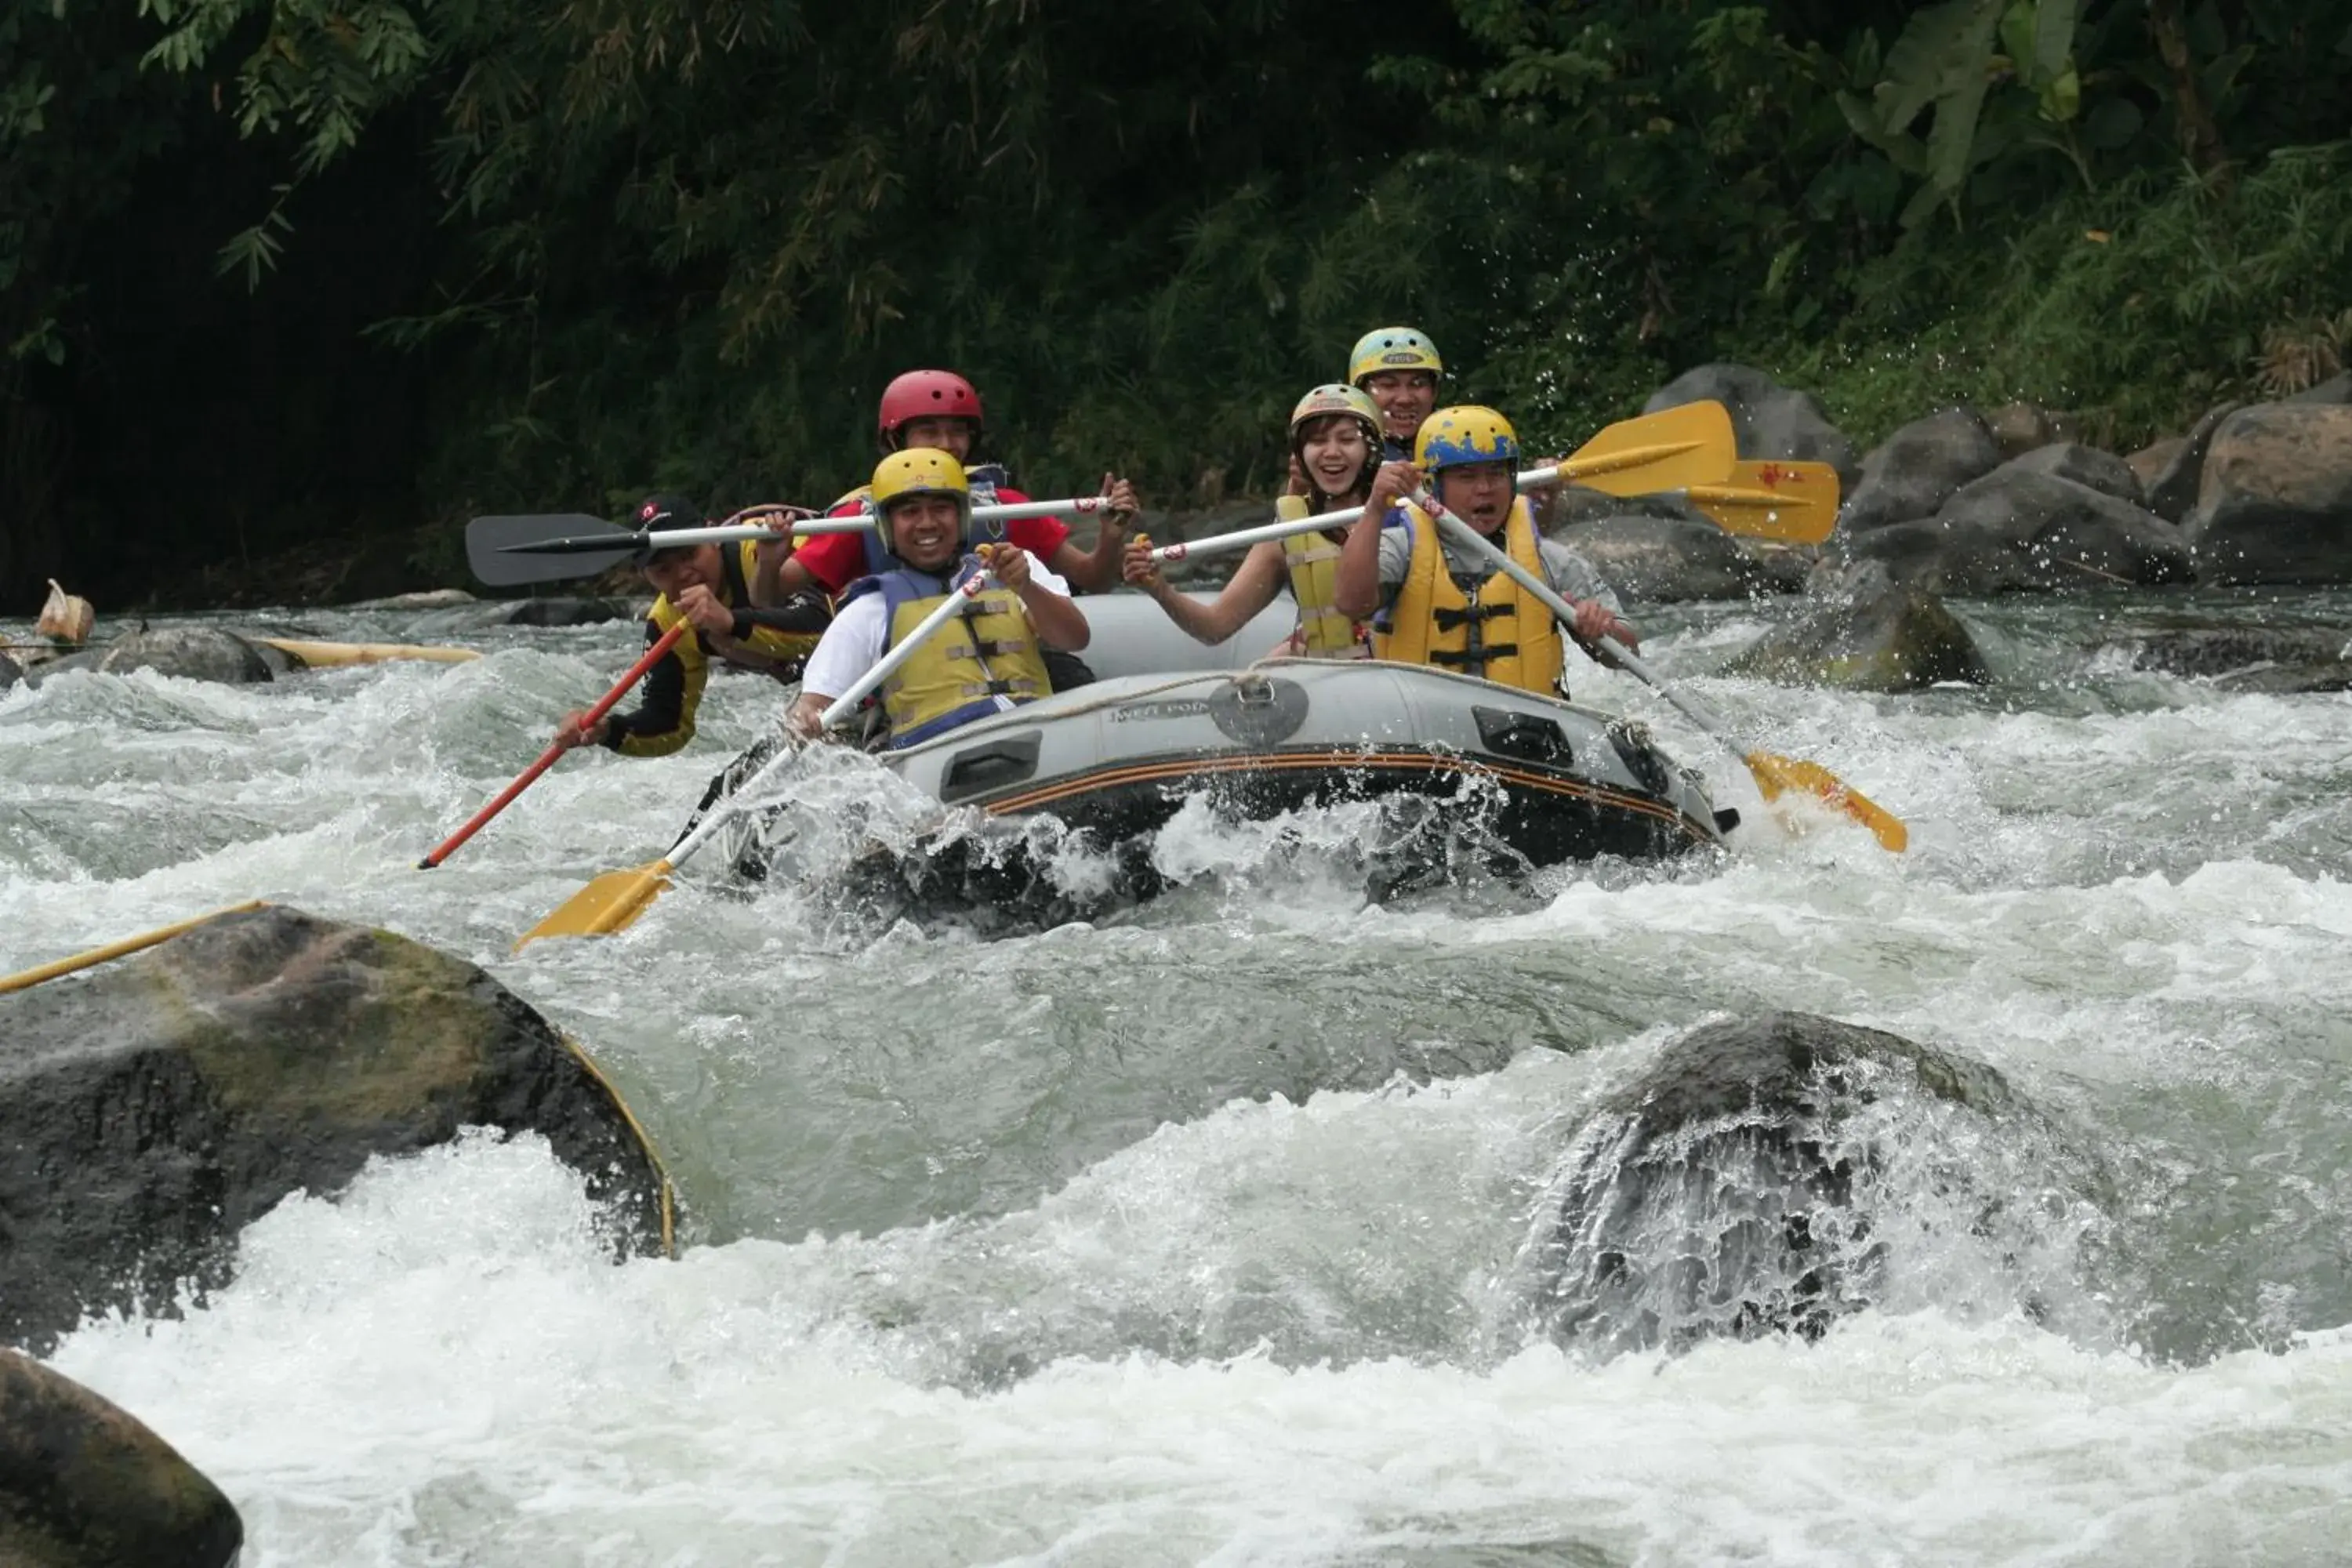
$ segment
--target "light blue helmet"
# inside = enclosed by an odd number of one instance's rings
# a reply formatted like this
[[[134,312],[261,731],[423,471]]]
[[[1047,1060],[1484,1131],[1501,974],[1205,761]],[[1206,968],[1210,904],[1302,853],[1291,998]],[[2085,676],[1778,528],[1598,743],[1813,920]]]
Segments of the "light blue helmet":
[[[1360,388],[1369,377],[1384,371],[1425,371],[1441,379],[1444,370],[1436,348],[1425,334],[1413,328],[1399,326],[1377,329],[1360,338],[1349,354],[1348,381]]]

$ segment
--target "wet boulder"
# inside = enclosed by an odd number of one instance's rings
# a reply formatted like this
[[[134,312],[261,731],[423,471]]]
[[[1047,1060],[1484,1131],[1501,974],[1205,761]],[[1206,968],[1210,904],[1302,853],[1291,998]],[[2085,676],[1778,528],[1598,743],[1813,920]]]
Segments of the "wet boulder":
[[[2124,458],[2104,450],[2074,443],[2058,443],[2042,447],[2011,459],[2016,468],[2069,480],[2139,507],[2145,503],[2145,494],[2139,477]]]
[[[2352,405],[2352,371],[2339,374],[2281,399],[2284,404],[2303,405]]]
[[[29,1568],[224,1568],[236,1561],[243,1541],[243,1522],[225,1494],[165,1441],[128,1413],[62,1374],[16,1352],[0,1348],[0,1563]]]
[[[268,661],[253,645],[233,633],[208,626],[181,626],[142,629],[116,638],[97,660],[95,668],[106,673],[123,674],[143,669],[178,678],[236,684],[265,683],[274,679]]]
[[[526,599],[516,603],[500,614],[499,624],[516,626],[557,627],[596,625],[631,618],[630,606],[608,598],[548,597]]]
[[[1945,682],[1990,683],[1991,676],[1967,626],[1937,597],[1914,584],[1897,582],[1881,567],[1874,565],[1852,570],[1819,606],[1769,632],[1732,660],[1727,672],[1784,683],[1888,693],[1921,689]]]
[[[438,1145],[474,1125],[541,1134],[607,1204],[617,1241],[633,1246],[664,1237],[668,1191],[654,1154],[600,1073],[540,1016],[478,967],[390,932],[341,924],[289,909],[266,907],[215,918],[138,956],[0,997],[0,1340],[40,1348],[93,1308],[169,1312],[181,1279],[206,1289],[226,1279],[238,1231],[291,1193],[336,1194],[368,1161]]]
[[[1642,515],[1615,515],[1553,532],[1552,536],[1581,555],[1626,603],[1660,603],[1739,598],[1756,594],[1790,592],[1795,585],[1786,574],[1776,574],[1761,556],[1709,521]]]
[[[1842,486],[1851,489],[1856,477],[1852,441],[1829,420],[1816,400],[1809,394],[1785,387],[1762,372],[1736,363],[1711,363],[1686,372],[1648,398],[1643,412],[1652,414],[1696,402],[1715,401],[1724,405],[1734,425],[1739,455],[1746,458],[1781,458],[1826,462],[1838,470]]]
[[[22,679],[23,670],[16,661],[5,653],[0,653],[0,692],[4,692],[16,685]]]
[[[2096,1170],[2070,1151],[1991,1068],[1880,1031],[1811,1015],[1782,1012],[1707,1025],[1675,1040],[1633,1082],[1603,1100],[1572,1135],[1521,1257],[1538,1323],[1560,1341],[1605,1352],[1685,1348],[1707,1337],[1817,1336],[1839,1317],[1882,1303],[1897,1285],[1940,1295],[1895,1247],[1938,1228],[1981,1240],[1996,1269],[2036,1247],[2035,1237],[2081,1219],[2080,1203],[2095,1206]],[[2032,1310],[2043,1279],[2021,1275],[1992,1285],[2023,1293]]]
[[[2201,489],[2203,467],[2212,438],[2224,421],[2244,405],[2227,402],[2208,411],[2178,443],[2164,442],[2137,456],[2133,467],[2142,483],[2147,509],[2169,522],[2183,523],[2197,502]]]
[[[2081,439],[2084,422],[2081,416],[2023,403],[2011,403],[1998,407],[1982,416],[1999,447],[2004,461],[2049,445]]]
[[[1983,418],[1968,408],[1950,408],[1904,426],[1862,460],[1859,478],[1840,509],[1839,527],[1851,533],[1932,516],[1961,487],[2000,466],[2003,452]]]
[[[2263,670],[2311,670],[2320,679],[2352,658],[2352,631],[2321,626],[2169,622],[2147,627],[2103,645],[2119,649],[2135,669],[2156,670],[2186,678],[2215,679]]]
[[[2193,570],[2189,547],[2178,530],[2141,508],[2076,482],[2011,463],[1962,488],[1931,519],[1895,524],[1856,536],[1845,546],[1853,560],[1883,563],[1895,578],[1942,595],[1987,595],[2013,592],[2078,591],[2109,585],[2153,585],[2190,581]]]
[[[2185,524],[2202,581],[2222,584],[2352,584],[2352,405],[2306,404],[2255,405],[2232,414],[2216,429],[2204,462],[2196,507]]]

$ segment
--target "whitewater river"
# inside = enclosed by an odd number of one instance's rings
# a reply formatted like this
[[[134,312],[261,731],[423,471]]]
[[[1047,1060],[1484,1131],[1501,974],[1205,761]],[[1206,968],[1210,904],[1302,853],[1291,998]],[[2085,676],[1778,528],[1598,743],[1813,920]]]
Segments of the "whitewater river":
[[[236,1282],[182,1320],[86,1324],[51,1362],[142,1415],[223,1485],[248,1522],[247,1566],[576,1564],[2320,1563],[2352,1555],[2352,697],[2233,696],[2097,651],[2159,606],[2123,600],[1961,605],[2000,678],[1992,689],[1870,700],[1706,677],[1774,610],[1723,605],[1653,617],[1656,659],[1775,751],[1821,761],[1910,823],[1899,859],[1851,826],[1775,827],[1740,767],[1628,679],[1582,672],[1579,699],[1642,714],[1749,818],[1728,851],[1662,868],[1615,865],[1369,904],[1345,813],[1267,834],[1182,820],[1159,851],[1186,885],[1162,902],[1084,924],[985,940],[799,886],[745,900],[697,877],[618,940],[508,945],[594,871],[656,857],[714,771],[774,710],[764,682],[717,681],[698,745],[665,762],[572,758],[439,871],[413,868],[628,660],[634,626],[451,637],[432,615],[308,615],[280,622],[324,637],[466,640],[488,659],[315,674],[253,689],[81,674],[0,696],[0,973],[254,896],[393,929],[474,959],[588,1044],[646,1121],[681,1184],[690,1244],[677,1261],[608,1262],[573,1177],[534,1142],[482,1139],[369,1173],[337,1201],[293,1198],[246,1234]],[[1816,1011],[1938,1045],[1998,1068],[2105,1193],[2027,1245],[1928,1226],[1895,1240],[1880,1303],[1826,1335],[1610,1356],[1531,1331],[1521,1254],[1579,1115],[1694,1023],[1778,1006]],[[2205,606],[2352,627],[2352,596]]]

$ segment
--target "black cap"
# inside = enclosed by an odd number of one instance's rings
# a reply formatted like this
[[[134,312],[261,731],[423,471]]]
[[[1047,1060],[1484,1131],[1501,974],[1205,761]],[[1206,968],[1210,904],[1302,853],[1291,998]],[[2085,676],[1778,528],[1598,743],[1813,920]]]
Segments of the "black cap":
[[[667,493],[657,493],[647,498],[637,506],[633,516],[633,526],[641,531],[664,531],[702,527],[707,522],[703,515],[694,504],[681,496]]]

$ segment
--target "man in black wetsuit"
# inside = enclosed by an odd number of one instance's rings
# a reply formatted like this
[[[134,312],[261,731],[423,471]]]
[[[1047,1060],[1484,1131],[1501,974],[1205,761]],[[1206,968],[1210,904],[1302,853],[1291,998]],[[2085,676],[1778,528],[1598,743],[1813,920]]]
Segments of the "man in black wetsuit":
[[[682,619],[692,627],[647,674],[638,707],[583,727],[582,713],[571,714],[559,730],[557,740],[571,745],[599,744],[629,756],[660,756],[680,750],[694,735],[696,714],[712,660],[766,672],[781,682],[793,682],[832,617],[827,598],[813,591],[792,593],[772,607],[753,605],[749,585],[755,565],[756,541],[688,546],[656,552],[643,565],[645,578],[659,594],[646,619],[646,640],[651,645]],[[634,524],[644,531],[705,527],[703,516],[688,502],[671,495],[656,495],[636,509]]]

